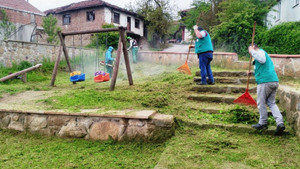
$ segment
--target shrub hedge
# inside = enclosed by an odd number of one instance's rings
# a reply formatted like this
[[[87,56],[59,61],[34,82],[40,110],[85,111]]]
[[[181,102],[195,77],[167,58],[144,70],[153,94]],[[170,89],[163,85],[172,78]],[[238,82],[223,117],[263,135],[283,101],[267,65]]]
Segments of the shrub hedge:
[[[268,53],[277,54],[300,54],[300,22],[288,22],[277,25],[268,30],[261,33],[257,40],[261,48],[265,49]]]

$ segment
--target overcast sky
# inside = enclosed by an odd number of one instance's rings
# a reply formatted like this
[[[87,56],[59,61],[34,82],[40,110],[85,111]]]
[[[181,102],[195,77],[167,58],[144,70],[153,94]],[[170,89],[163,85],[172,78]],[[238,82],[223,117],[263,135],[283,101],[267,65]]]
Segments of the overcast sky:
[[[29,0],[27,1],[40,10],[43,11],[50,9],[55,8],[66,5],[76,2],[85,1],[83,0]],[[179,9],[179,10],[186,9],[190,8],[190,4],[192,4],[193,0],[170,0],[170,2],[173,6],[174,4],[174,10]],[[136,0],[103,0],[111,4],[124,8],[126,4],[128,4],[131,2],[136,2]]]

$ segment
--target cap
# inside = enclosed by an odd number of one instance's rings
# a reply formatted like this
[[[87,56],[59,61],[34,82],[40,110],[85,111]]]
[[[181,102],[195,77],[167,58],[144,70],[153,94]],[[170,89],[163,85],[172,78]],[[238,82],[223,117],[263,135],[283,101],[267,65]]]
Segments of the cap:
[[[200,26],[198,26],[198,30],[200,31],[205,30]]]

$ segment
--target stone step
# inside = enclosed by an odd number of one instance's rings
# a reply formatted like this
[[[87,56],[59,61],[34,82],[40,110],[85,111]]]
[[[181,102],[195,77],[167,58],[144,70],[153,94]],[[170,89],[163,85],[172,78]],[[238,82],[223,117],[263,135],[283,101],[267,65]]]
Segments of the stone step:
[[[193,94],[188,97],[189,100],[201,101],[206,102],[224,103],[229,104],[233,104],[233,102],[237,97],[230,96],[226,96],[218,95],[220,96],[213,95],[197,94]]]
[[[242,72],[213,72],[213,76],[216,77],[242,77],[246,78],[247,76],[247,75],[246,71]],[[196,76],[200,76],[200,71],[198,71],[197,73],[196,71]],[[252,74],[250,77],[253,76]]]
[[[193,91],[199,92],[201,93],[205,92],[206,93],[220,93],[218,94],[225,93],[245,93],[246,89],[246,87],[245,85],[241,86],[232,86],[228,85],[224,86],[218,85],[193,85],[191,89]],[[257,87],[251,87],[250,85],[249,89],[249,93],[256,93],[256,91]]]
[[[215,83],[233,84],[246,84],[248,79],[246,78],[239,78],[223,77],[214,77]],[[250,78],[249,80],[249,84],[255,84],[256,82],[254,78]],[[194,82],[199,82],[201,81],[201,77],[197,76],[198,77],[194,77]]]

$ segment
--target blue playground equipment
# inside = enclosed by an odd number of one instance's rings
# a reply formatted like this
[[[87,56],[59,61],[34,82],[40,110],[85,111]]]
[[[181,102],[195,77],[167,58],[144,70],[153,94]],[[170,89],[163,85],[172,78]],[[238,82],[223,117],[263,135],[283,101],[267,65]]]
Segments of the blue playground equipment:
[[[70,74],[70,81],[73,82],[78,82],[85,81],[85,74],[80,72],[81,71],[75,71],[71,73]]]

